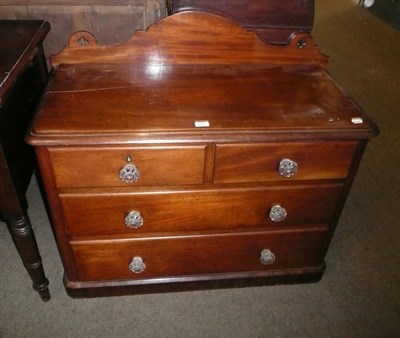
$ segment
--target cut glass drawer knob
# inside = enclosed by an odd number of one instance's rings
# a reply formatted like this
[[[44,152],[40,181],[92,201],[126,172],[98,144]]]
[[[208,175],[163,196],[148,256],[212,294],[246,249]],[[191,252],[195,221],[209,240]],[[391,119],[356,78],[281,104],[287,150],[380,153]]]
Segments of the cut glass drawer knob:
[[[142,226],[144,221],[143,220],[143,219],[139,212],[135,210],[133,210],[127,214],[124,221],[126,226],[132,228],[138,228]]]
[[[141,273],[145,270],[146,266],[143,260],[140,256],[137,256],[133,258],[129,265],[129,270],[134,273]]]
[[[280,222],[284,220],[287,216],[287,212],[285,208],[284,208],[278,204],[275,205],[271,207],[269,214],[269,218],[274,222]]]
[[[269,265],[273,263],[275,260],[275,254],[269,249],[265,249],[261,251],[261,253],[260,260],[261,264],[265,265]]]
[[[279,164],[279,174],[284,177],[290,177],[296,174],[298,170],[298,165],[295,161],[285,158],[287,159],[282,159]]]
[[[140,173],[139,171],[134,164],[128,163],[120,170],[120,172],[119,176],[121,181],[127,183],[131,183],[137,181],[140,177]]]

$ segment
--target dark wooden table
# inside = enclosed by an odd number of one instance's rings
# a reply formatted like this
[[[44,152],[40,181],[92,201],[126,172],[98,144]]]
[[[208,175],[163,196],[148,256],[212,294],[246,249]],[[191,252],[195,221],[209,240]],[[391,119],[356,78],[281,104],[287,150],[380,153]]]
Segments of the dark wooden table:
[[[38,101],[46,85],[48,73],[42,43],[50,28],[47,22],[37,20],[33,21],[1,20],[0,25],[0,183],[0,219],[6,222],[21,259],[33,282],[33,287],[39,294],[42,300],[46,301],[50,299],[48,287],[49,282],[45,276],[37,244],[27,212],[28,205],[25,196],[35,165],[35,160],[32,148],[25,144],[24,135],[29,124]]]

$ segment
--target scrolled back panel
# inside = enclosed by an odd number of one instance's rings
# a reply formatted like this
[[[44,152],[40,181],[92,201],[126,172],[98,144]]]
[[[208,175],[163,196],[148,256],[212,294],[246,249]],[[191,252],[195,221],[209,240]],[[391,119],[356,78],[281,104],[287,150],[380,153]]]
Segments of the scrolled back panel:
[[[52,66],[56,66],[61,63],[131,63],[151,65],[186,64],[312,64],[325,67],[328,59],[321,54],[314,44],[311,35],[306,33],[292,35],[288,45],[280,46],[262,42],[254,32],[247,31],[234,21],[218,15],[202,12],[183,12],[165,18],[155,23],[146,31],[137,31],[132,38],[125,43],[114,45],[98,45],[94,36],[87,32],[77,32],[70,38],[69,43],[62,52],[51,57]],[[299,43],[299,37],[308,43]]]

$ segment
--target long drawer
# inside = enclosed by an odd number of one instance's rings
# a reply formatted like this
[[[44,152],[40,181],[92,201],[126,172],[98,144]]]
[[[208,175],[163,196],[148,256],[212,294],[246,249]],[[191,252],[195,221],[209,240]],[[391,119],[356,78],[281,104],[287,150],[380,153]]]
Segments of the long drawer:
[[[325,179],[344,179],[347,175],[351,162],[357,146],[357,142],[310,142],[288,143],[253,144],[219,144],[216,148],[214,175],[214,183],[220,183],[258,182],[263,181],[294,180]],[[295,166],[294,170],[291,166]]]
[[[126,148],[122,147],[104,148],[79,147],[71,148],[50,148],[49,153],[57,186],[59,188],[106,187],[135,186],[175,185],[186,184],[202,184],[204,179],[205,146],[169,147],[146,147],[142,148],[134,147]],[[133,165],[139,174],[136,180],[127,183],[121,179],[121,171],[128,165]]]
[[[326,231],[323,227],[296,231],[285,231],[215,235],[201,235],[197,236],[141,238],[125,240],[73,242],[71,243],[78,274],[80,281],[115,280],[160,277],[222,273],[252,271],[258,271],[290,268],[315,267],[322,264],[326,248]]]
[[[68,231],[72,236],[79,235],[88,235],[95,236],[177,231],[196,231],[222,229],[235,229],[261,226],[268,227],[276,225],[283,226],[295,224],[309,224],[328,223],[333,212],[343,186],[338,183],[325,183],[327,184],[311,185],[232,189],[185,191],[145,192],[141,193],[115,193],[105,192],[101,194],[88,194],[68,193],[60,194],[61,201]],[[287,213],[281,219],[277,219],[279,212]]]

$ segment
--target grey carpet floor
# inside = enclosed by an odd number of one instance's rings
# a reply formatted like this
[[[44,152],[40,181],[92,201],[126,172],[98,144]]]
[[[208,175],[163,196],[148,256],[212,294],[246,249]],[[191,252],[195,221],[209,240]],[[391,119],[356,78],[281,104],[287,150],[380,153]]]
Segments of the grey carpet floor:
[[[353,2],[342,0],[316,0],[315,39],[321,50],[330,56],[329,71],[344,89],[379,125],[382,134],[369,144],[345,207],[326,259],[327,267],[325,275],[319,283],[313,284],[174,293],[74,300],[68,297],[63,289],[61,263],[35,179],[33,179],[28,192],[29,210],[50,285],[51,301],[43,304],[35,292],[15,250],[5,226],[0,222],[0,337],[203,337],[400,337],[400,146],[399,128],[400,108],[400,33]]]

